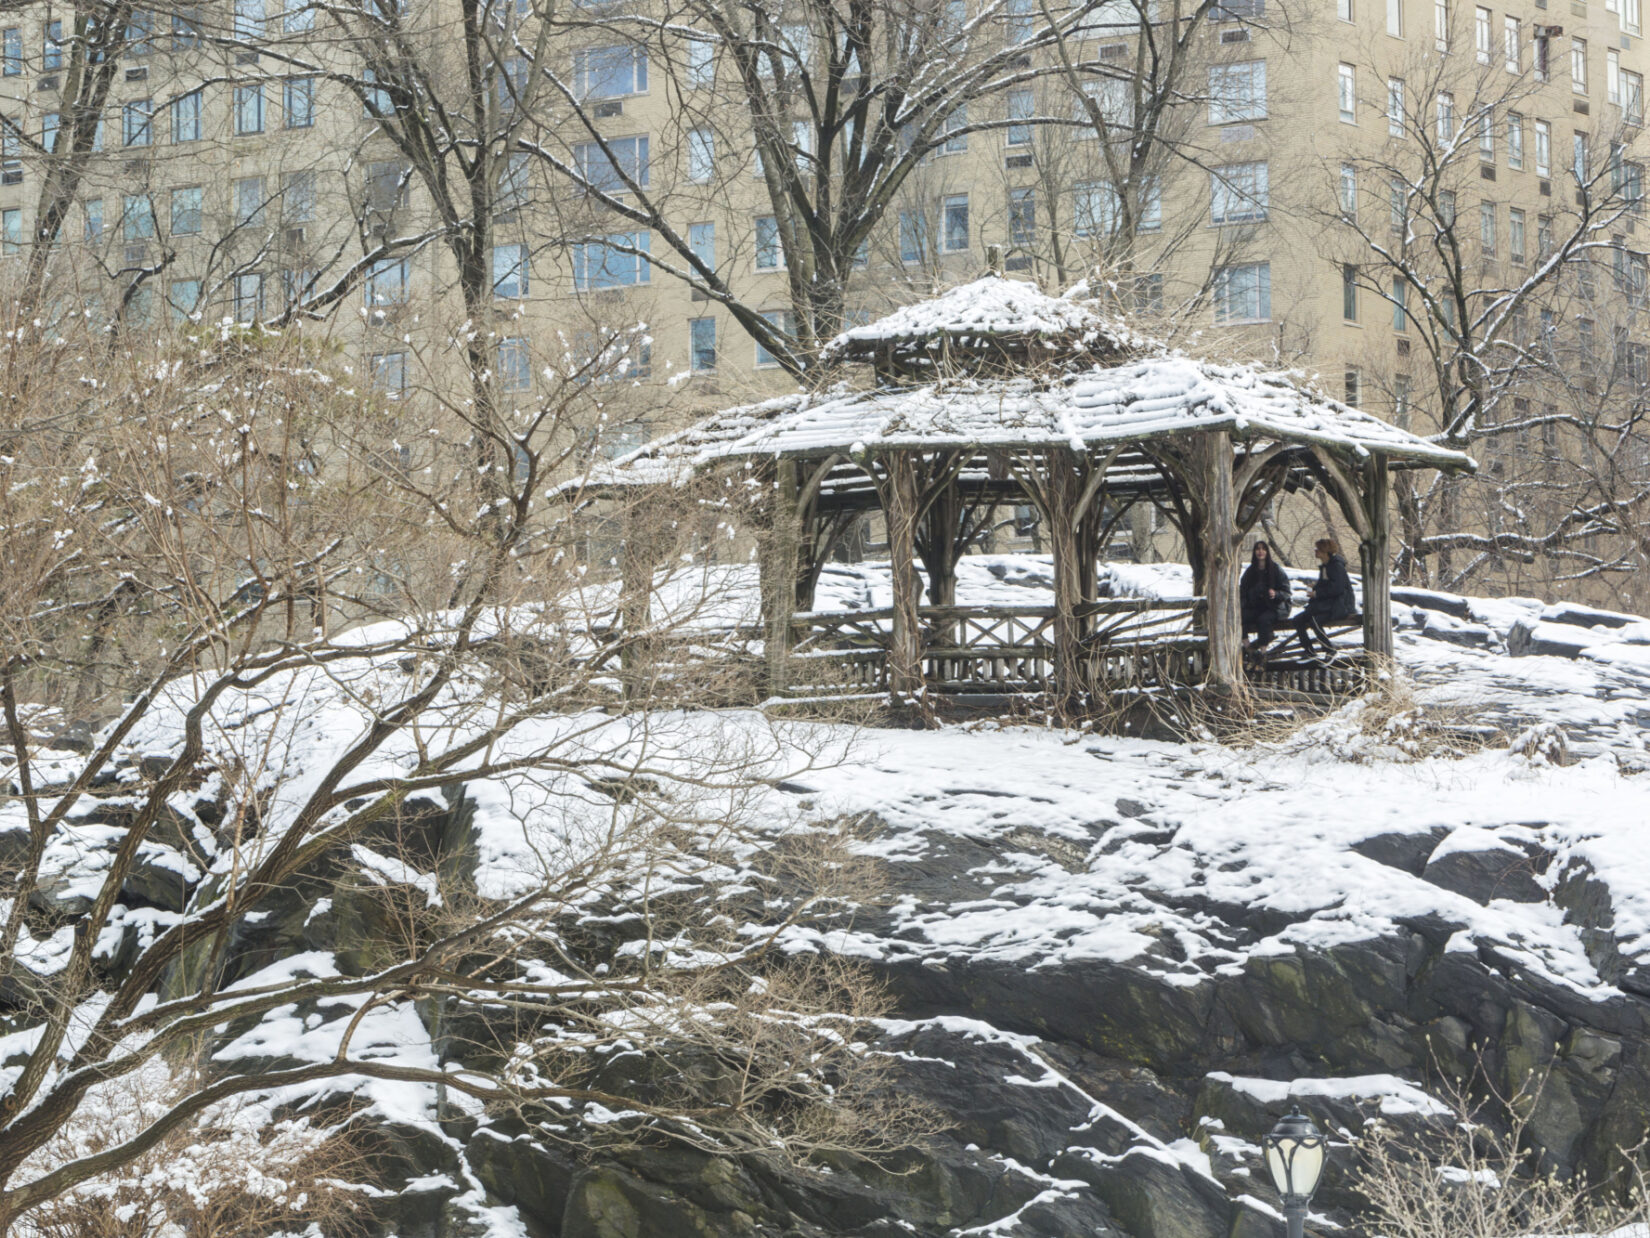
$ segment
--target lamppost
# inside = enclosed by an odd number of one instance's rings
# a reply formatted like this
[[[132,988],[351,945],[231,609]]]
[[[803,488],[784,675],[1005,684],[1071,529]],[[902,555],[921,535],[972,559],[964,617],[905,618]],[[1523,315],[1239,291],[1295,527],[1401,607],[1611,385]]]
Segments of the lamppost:
[[[1287,1238],[1303,1238],[1308,1204],[1318,1185],[1326,1158],[1326,1138],[1295,1105],[1262,1140],[1267,1165],[1282,1202],[1287,1225]]]

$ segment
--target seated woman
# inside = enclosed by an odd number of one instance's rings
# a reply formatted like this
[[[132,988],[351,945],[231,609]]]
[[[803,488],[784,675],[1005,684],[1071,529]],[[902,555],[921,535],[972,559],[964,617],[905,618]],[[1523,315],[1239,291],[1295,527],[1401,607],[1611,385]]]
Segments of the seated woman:
[[[1356,611],[1355,596],[1345,561],[1336,542],[1327,537],[1315,542],[1315,553],[1320,565],[1318,582],[1312,587],[1306,606],[1294,621],[1295,630],[1300,638],[1302,650],[1309,657],[1312,653],[1311,632],[1314,618],[1321,624],[1350,616]],[[1333,650],[1325,641],[1324,656],[1332,656]]]
[[[1264,649],[1272,641],[1277,623],[1287,618],[1290,604],[1290,587],[1283,570],[1271,555],[1269,544],[1262,539],[1254,544],[1251,562],[1242,575],[1239,588],[1243,631],[1246,636],[1252,632],[1258,637],[1248,648],[1256,650]]]

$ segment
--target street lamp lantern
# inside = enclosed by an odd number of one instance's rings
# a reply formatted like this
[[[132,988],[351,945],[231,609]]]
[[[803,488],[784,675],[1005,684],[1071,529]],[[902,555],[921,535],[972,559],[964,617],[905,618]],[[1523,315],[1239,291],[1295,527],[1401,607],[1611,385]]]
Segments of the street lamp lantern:
[[[1326,1158],[1326,1138],[1296,1105],[1262,1140],[1267,1165],[1283,1204],[1289,1238],[1303,1238],[1308,1203],[1317,1189]]]

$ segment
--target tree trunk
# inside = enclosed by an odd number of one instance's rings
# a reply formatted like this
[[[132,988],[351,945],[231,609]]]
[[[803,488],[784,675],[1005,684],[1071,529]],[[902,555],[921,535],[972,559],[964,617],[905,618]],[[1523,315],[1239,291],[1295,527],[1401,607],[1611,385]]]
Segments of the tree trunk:
[[[1360,543],[1360,553],[1363,581],[1364,644],[1367,654],[1390,658],[1393,653],[1390,580],[1390,477],[1387,457],[1376,453],[1365,465],[1364,501],[1370,535]]]
[[[893,619],[888,661],[890,691],[897,697],[918,693],[923,685],[919,600],[921,583],[915,568],[918,495],[917,462],[910,453],[898,452],[887,458],[886,515],[893,594]]]
[[[1238,596],[1238,564],[1233,485],[1233,460],[1230,434],[1225,431],[1210,431],[1201,436],[1205,520],[1203,531],[1204,578],[1206,585],[1209,664],[1207,678],[1208,686],[1237,696],[1245,692],[1241,654],[1241,619]]]

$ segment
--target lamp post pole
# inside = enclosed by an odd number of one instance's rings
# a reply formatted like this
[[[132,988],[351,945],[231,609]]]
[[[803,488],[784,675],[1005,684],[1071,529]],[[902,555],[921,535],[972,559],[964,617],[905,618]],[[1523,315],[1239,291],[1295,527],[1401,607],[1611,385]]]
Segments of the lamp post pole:
[[[1261,1140],[1267,1165],[1280,1197],[1286,1222],[1287,1238],[1304,1238],[1304,1227],[1310,1201],[1319,1183],[1325,1162],[1327,1141],[1310,1119],[1296,1106]]]

